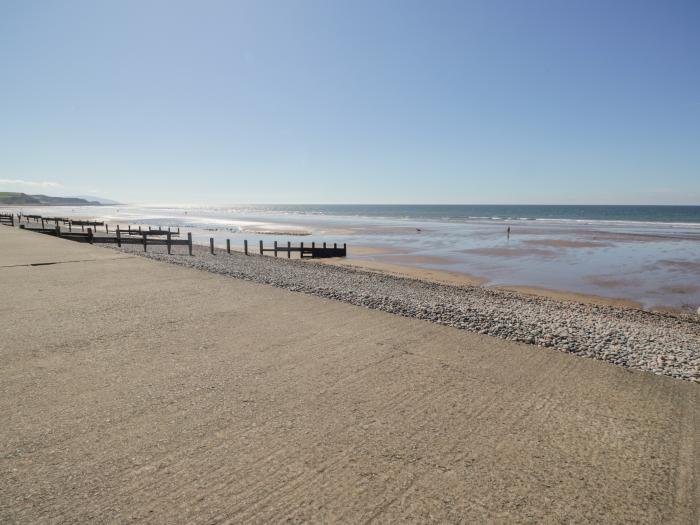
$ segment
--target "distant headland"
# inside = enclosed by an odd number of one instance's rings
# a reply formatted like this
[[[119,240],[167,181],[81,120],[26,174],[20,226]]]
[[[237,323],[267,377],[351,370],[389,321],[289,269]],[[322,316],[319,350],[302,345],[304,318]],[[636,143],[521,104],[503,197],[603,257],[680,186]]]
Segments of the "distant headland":
[[[59,197],[49,196],[41,194],[33,195],[17,192],[0,192],[0,205],[52,205],[63,206],[76,205],[78,206],[95,205],[93,206],[119,204],[115,201],[93,197]]]

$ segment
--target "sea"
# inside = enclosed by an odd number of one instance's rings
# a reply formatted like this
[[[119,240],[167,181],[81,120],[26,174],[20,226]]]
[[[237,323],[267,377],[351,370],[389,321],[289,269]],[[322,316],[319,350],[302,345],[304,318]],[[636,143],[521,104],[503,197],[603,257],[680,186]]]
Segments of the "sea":
[[[193,232],[195,242],[207,243],[213,237],[217,246],[224,246],[228,238],[235,245],[247,240],[255,247],[261,239],[264,243],[313,242],[347,243],[350,258],[406,267],[421,268],[463,274],[482,280],[484,286],[521,287],[585,294],[632,301],[647,309],[668,309],[695,312],[700,305],[700,206],[519,205],[330,205],[263,204],[219,206],[130,205],[71,207],[12,207],[4,211],[95,217],[115,225],[170,226]]]
[[[608,222],[612,221],[642,223],[648,222],[674,224],[700,224],[700,206],[600,205],[354,205],[346,204],[324,205],[249,205],[229,208],[229,212],[334,216],[383,218],[392,219],[458,222],[468,222],[476,220],[511,221],[597,221]]]

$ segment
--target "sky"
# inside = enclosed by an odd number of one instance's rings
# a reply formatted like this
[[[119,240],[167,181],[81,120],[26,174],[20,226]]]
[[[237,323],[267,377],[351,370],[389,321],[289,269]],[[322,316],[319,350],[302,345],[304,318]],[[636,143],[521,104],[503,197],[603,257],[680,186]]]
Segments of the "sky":
[[[316,0],[254,1],[107,0],[101,1],[3,0],[0,4],[0,190],[55,195],[96,195],[124,202],[170,204],[301,203],[438,203],[700,204],[700,1],[497,0],[475,1]]]

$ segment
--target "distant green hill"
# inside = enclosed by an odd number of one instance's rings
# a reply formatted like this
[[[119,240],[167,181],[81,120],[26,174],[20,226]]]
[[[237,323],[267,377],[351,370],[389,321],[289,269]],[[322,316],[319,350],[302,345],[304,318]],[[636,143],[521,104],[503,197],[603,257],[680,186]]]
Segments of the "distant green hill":
[[[9,192],[0,192],[0,204],[41,204],[41,201],[29,195],[23,193]]]
[[[97,201],[90,201],[82,198],[72,197],[55,197],[44,195],[32,195],[16,192],[0,192],[0,205],[102,205]]]

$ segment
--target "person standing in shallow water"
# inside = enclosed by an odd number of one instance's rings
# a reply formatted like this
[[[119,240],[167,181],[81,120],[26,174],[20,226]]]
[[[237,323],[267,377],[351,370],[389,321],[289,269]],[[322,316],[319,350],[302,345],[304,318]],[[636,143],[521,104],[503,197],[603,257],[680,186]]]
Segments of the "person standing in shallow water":
[[[511,228],[509,225],[507,228],[507,237],[509,240],[511,229]]]

